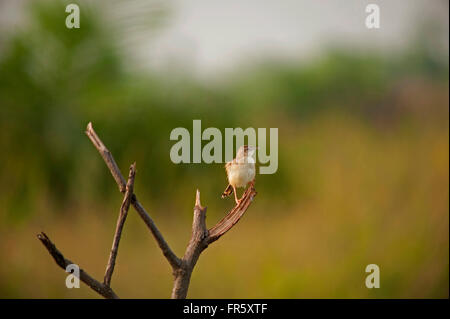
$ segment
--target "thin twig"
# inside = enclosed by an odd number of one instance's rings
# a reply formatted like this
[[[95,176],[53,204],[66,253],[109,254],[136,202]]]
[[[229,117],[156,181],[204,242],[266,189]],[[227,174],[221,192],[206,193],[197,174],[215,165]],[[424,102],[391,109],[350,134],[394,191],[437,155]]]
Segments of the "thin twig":
[[[92,277],[86,272],[80,268],[80,280],[86,284],[95,291],[104,297],[108,299],[117,299],[119,298],[112,289],[108,286],[98,281]],[[62,269],[66,270],[67,266],[74,263],[68,259],[67,260],[64,256],[56,247],[44,232],[37,235],[38,238],[46,248],[55,261]]]
[[[133,192],[134,183],[136,168],[136,163],[133,163],[130,167],[128,181],[126,186],[126,190],[122,204],[120,210],[119,216],[117,222],[116,229],[110,254],[104,278],[104,285],[110,286],[112,274],[113,274],[116,259],[118,251],[119,243],[121,238],[121,234],[124,226],[130,205]]]
[[[165,240],[163,236],[157,227],[152,219],[141,204],[137,199],[136,196],[133,196],[132,201],[133,206],[149,229],[157,242],[163,254],[166,258],[174,271],[176,269],[180,266],[181,261],[175,254],[171,249]]]
[[[92,124],[90,121],[85,132],[92,142],[97,149],[100,153],[111,172],[119,188],[120,192],[125,193],[126,189],[126,182],[117,165],[112,155],[109,150],[108,150],[92,128]]]
[[[164,255],[174,270],[179,268],[181,261],[173,252],[167,243],[152,219],[140,203],[135,195],[133,193],[131,203],[135,209],[139,214],[153,235]],[[87,126],[86,133],[103,158],[115,180],[120,190],[123,194],[126,190],[125,181],[110,151],[107,149],[94,130],[90,121]]]

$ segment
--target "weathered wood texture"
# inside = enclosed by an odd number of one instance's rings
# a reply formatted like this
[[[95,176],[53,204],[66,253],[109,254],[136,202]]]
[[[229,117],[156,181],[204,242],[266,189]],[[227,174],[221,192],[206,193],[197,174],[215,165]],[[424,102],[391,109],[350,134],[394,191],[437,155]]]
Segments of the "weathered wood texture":
[[[132,205],[151,232],[162,252],[172,268],[172,272],[174,276],[174,283],[171,298],[186,298],[192,273],[200,255],[210,244],[217,240],[227,232],[239,221],[257,194],[252,184],[244,193],[239,203],[221,220],[212,228],[206,229],[206,208],[200,204],[200,193],[197,189],[196,195],[192,228],[192,235],[182,258],[177,257],[165,240],[163,236],[156,226],[153,220],[138,200],[134,192],[134,183],[136,171],[136,163],[131,164],[128,181],[126,182],[109,150],[105,146],[94,130],[90,122],[87,126],[86,133],[104,160],[119,188],[120,192],[125,194],[120,210],[109,259],[107,265],[103,283],[96,280],[80,268],[80,280],[104,297],[112,299],[119,298],[110,286],[121,235],[130,205]],[[73,263],[66,259],[45,234],[41,233],[37,235],[39,239],[60,267],[65,270],[68,265]]]

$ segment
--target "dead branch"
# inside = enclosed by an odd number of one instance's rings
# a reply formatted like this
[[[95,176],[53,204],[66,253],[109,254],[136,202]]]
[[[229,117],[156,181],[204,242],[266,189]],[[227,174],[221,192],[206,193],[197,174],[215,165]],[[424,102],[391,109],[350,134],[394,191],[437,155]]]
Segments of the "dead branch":
[[[85,132],[92,142],[97,149],[100,153],[113,176],[119,188],[120,192],[125,193],[126,189],[126,182],[109,150],[108,150],[92,128],[92,124],[90,121],[87,126],[86,132]]]
[[[237,205],[221,220],[213,227],[209,230],[209,234],[208,241],[209,244],[217,240],[234,226],[241,218],[253,200],[257,193],[253,187],[249,187],[244,193],[241,202]]]
[[[82,269],[80,267],[80,280],[86,284],[95,291],[104,297],[108,299],[117,299],[119,298],[111,288],[104,284],[98,281],[92,277]],[[55,261],[62,269],[66,270],[67,266],[74,263],[68,259],[66,259],[60,251],[56,247],[44,232],[37,235],[38,238],[46,248]]]
[[[121,207],[118,219],[112,247],[104,278],[104,285],[110,286],[112,274],[114,270],[115,262],[118,251],[118,248],[120,240],[123,227],[127,216],[133,193],[134,182],[136,167],[136,163],[133,163],[130,168],[130,170],[124,198]]]
[[[150,230],[166,258],[174,270],[179,267],[181,261],[173,252],[156,226],[152,219],[138,200],[135,194],[133,194],[131,203]],[[86,133],[103,158],[118,186],[120,191],[124,193],[126,189],[125,181],[111,153],[105,146],[96,133],[93,128],[90,121],[87,126]]]
[[[171,249],[147,212],[137,199],[133,191],[135,175],[135,162],[130,168],[128,182],[126,183],[112,155],[100,139],[94,130],[90,122],[86,128],[86,133],[103,158],[118,186],[120,191],[125,194],[118,219],[112,247],[103,283],[99,282],[80,269],[80,280],[106,298],[119,298],[110,287],[111,278],[113,271],[119,243],[122,231],[130,204],[133,206],[149,229],[172,268],[174,277],[174,283],[171,298],[186,298],[192,272],[202,252],[212,243],[217,240],[232,228],[241,218],[257,194],[253,186],[249,187],[244,193],[240,202],[221,220],[215,226],[208,230],[206,226],[206,207],[201,206],[199,189],[196,193],[192,230],[192,234],[182,259],[178,258]],[[58,265],[64,269],[72,263],[63,256],[45,234],[41,233],[38,237],[53,257]]]
[[[184,254],[180,268],[174,272],[175,279],[173,288],[171,298],[175,299],[186,298],[192,272],[200,255],[210,244],[218,239],[228,231],[238,222],[245,212],[256,195],[256,191],[253,187],[249,187],[245,192],[241,200],[225,217],[209,230],[206,227],[206,207],[202,207],[200,201],[200,193],[197,189],[194,210],[194,214],[191,238]]]

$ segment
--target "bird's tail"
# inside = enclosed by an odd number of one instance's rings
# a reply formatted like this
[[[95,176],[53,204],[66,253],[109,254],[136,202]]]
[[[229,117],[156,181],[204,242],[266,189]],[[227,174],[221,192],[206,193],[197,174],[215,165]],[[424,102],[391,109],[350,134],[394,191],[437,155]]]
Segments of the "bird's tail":
[[[221,197],[224,198],[231,195],[232,193],[233,195],[233,186],[232,188],[231,184],[229,184],[222,194]]]

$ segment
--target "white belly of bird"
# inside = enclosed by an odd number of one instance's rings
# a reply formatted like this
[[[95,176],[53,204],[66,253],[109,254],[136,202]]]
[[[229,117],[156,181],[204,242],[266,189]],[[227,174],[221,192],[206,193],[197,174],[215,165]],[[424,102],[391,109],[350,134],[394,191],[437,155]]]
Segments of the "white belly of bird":
[[[246,164],[233,165],[231,169],[229,171],[229,176],[228,174],[229,182],[230,184],[236,187],[244,187],[251,181],[255,178],[255,164],[253,163],[244,163]]]

